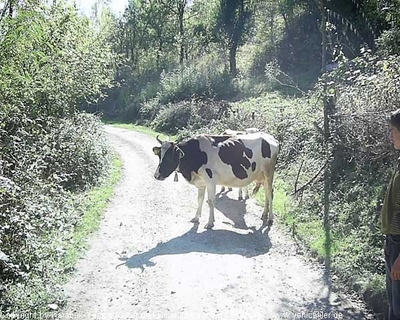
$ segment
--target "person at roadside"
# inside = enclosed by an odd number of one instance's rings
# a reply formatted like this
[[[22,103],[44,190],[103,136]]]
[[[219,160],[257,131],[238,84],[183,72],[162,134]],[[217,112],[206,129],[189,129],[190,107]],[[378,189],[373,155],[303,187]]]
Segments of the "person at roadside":
[[[386,287],[389,306],[388,320],[400,320],[400,159],[399,157],[395,171],[391,179],[387,190],[382,209],[382,222],[381,226],[382,232],[386,235],[385,240],[384,251],[386,271]],[[396,150],[400,150],[400,109],[399,109],[390,114],[389,125],[389,135],[391,142]]]

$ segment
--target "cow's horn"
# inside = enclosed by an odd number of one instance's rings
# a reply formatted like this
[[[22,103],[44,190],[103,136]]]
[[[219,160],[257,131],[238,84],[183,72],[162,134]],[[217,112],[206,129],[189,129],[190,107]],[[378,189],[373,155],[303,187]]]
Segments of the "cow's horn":
[[[157,134],[156,139],[162,146],[162,142],[159,138],[159,135],[158,136]]]

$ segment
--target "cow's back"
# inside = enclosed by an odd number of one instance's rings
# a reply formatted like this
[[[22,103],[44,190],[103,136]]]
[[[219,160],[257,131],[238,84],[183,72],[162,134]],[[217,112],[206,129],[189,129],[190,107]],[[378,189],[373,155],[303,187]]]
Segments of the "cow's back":
[[[201,151],[207,154],[207,162],[199,170],[200,176],[206,174],[216,182],[216,184],[237,187],[245,186],[255,180],[262,181],[266,170],[270,167],[275,165],[278,150],[279,146],[277,142],[271,135],[259,132],[238,137],[216,136],[210,136],[204,135],[196,137],[199,142],[199,147]]]
[[[279,143],[272,135],[262,132],[255,133],[240,136],[240,140],[247,146],[252,149],[256,152],[260,152],[261,158],[268,162],[272,161],[276,161],[279,151]]]

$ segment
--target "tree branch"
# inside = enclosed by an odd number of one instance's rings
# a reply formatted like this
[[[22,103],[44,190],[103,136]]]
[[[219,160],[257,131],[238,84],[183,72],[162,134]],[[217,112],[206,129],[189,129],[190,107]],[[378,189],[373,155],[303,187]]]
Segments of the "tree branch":
[[[292,196],[302,191],[310,185],[320,174],[325,168],[327,165],[329,161],[329,158],[317,173],[315,176],[299,189],[294,191],[290,196]]]
[[[298,181],[300,174],[301,171],[304,163],[304,159],[301,163],[300,167],[297,174],[295,183],[294,187],[295,193],[296,193]]]

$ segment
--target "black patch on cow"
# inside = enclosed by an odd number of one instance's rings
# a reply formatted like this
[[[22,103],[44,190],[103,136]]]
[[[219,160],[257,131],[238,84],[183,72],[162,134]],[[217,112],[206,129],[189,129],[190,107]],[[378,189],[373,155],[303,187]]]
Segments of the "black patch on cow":
[[[245,146],[241,140],[231,139],[220,145],[219,156],[222,161],[232,167],[232,171],[235,176],[240,179],[244,179],[248,177],[246,170],[243,168],[249,169],[250,165],[251,165],[248,157],[252,155],[252,151]]]
[[[271,149],[270,145],[266,140],[262,139],[261,152],[263,157],[266,158],[271,158]]]
[[[253,154],[253,151],[251,149],[247,148],[245,148],[244,151],[246,155],[248,158],[252,158]],[[240,142],[244,145],[242,140],[240,138],[239,141]]]
[[[256,169],[256,162],[252,162],[251,166],[253,173]]]
[[[186,142],[177,145],[184,153],[184,157],[180,158],[179,172],[183,175],[186,180],[190,182],[192,178],[192,172],[198,173],[199,168],[203,165],[207,163],[208,159],[207,154],[200,150],[199,143],[198,139],[191,139]]]
[[[206,172],[210,178],[211,180],[212,178],[213,174],[211,169],[208,168],[207,167]]]

